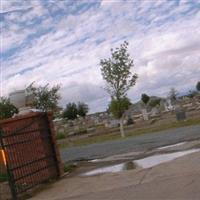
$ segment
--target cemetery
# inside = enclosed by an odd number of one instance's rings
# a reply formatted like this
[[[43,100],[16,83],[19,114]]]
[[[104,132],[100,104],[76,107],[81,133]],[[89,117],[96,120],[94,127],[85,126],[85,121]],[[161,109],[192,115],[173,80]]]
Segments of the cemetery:
[[[124,119],[124,127],[127,133],[136,131],[142,129],[149,129],[163,126],[178,122],[186,122],[192,120],[199,120],[200,116],[200,95],[196,95],[193,99],[186,97],[179,99],[174,103],[172,104],[169,98],[161,98],[160,103],[152,107],[148,106],[145,109],[141,102],[134,104],[126,111]],[[84,138],[89,138],[102,135],[108,135],[119,134],[119,121],[115,119],[111,115],[106,112],[85,116],[85,118],[79,118],[73,121],[69,121],[64,119],[54,120],[56,131],[57,134],[61,133],[64,135],[63,139],[58,140],[58,143],[62,146],[66,145],[62,145],[69,142],[72,146],[74,141]]]
[[[200,157],[200,78],[199,56],[200,48],[200,0],[55,0],[0,0],[1,19],[0,114],[0,200],[100,200],[181,199],[200,199],[200,169],[199,165]]]

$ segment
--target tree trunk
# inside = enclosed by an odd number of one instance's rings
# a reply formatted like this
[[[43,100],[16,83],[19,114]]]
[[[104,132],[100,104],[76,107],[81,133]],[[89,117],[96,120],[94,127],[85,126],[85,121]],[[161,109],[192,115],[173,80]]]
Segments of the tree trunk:
[[[121,118],[120,121],[120,129],[121,137],[125,137],[124,129],[123,122],[123,118]]]

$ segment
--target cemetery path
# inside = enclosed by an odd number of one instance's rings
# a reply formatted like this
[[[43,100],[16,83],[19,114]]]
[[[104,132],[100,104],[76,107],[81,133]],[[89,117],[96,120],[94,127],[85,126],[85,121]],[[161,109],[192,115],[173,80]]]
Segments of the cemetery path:
[[[106,157],[112,155],[126,153],[130,151],[147,151],[151,149],[166,145],[178,143],[184,141],[195,140],[200,138],[200,124],[195,126],[191,126],[172,129],[157,132],[149,134],[146,134],[134,137],[131,137],[121,140],[110,141],[106,142],[79,147],[74,147],[61,150],[61,157],[64,162],[75,160],[86,160]]]

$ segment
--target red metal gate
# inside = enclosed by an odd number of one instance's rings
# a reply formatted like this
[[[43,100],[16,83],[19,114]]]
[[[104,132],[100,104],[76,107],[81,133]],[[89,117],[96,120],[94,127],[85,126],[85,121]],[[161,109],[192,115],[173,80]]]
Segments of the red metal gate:
[[[13,198],[13,199],[17,199],[18,196],[33,187],[46,181],[59,177],[61,172],[60,163],[61,165],[59,154],[57,149],[55,143],[54,131],[52,123],[51,116],[46,113],[35,113],[28,115],[7,120],[0,122],[1,129],[0,136],[1,145],[6,157],[6,164],[9,180],[9,182]]]

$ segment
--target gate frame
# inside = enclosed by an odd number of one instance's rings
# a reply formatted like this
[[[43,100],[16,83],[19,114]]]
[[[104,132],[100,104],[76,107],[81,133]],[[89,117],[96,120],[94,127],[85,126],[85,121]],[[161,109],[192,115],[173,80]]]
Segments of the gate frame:
[[[33,124],[35,122],[41,117],[45,122],[47,126],[46,130],[49,138],[49,142],[48,143],[50,146],[51,151],[52,155],[52,160],[54,160],[56,173],[55,179],[59,178],[63,173],[63,166],[57,144],[56,143],[55,132],[54,125],[52,119],[52,113],[48,112],[39,112],[35,113],[30,113],[26,115],[18,116],[14,118],[10,118],[5,120],[1,120],[0,123],[0,142],[2,150],[5,152],[6,164],[6,168],[8,176],[8,180],[12,196],[13,199],[16,200],[21,193],[25,193],[28,190],[35,187],[37,185],[34,185],[22,192],[18,193],[16,189],[16,181],[14,180],[13,173],[14,170],[10,169],[10,167],[8,155],[6,151],[5,145],[3,140],[5,136],[5,132],[7,132],[3,130],[3,124],[9,124],[9,122],[26,119],[29,118],[33,118],[33,120],[30,124],[26,125],[18,130],[13,130],[14,134],[16,134],[22,130],[27,128]],[[48,178],[43,181],[39,182],[38,185],[39,185],[51,179],[49,176]],[[40,128],[39,129],[41,132]],[[28,130],[27,133],[28,135]]]
[[[7,154],[3,143],[3,135],[4,133],[1,127],[0,130],[0,141],[1,147],[4,152],[5,157],[6,161],[6,169],[8,177],[8,181],[10,188],[12,196],[12,197],[14,200],[17,199],[17,194],[16,189],[14,183],[13,175],[9,167]]]

